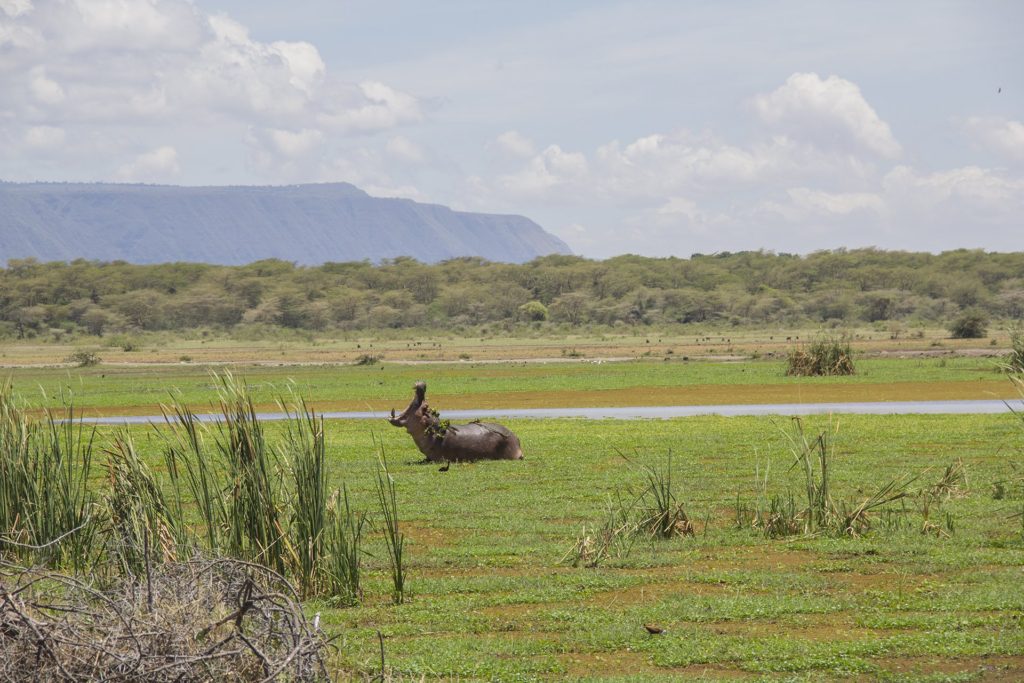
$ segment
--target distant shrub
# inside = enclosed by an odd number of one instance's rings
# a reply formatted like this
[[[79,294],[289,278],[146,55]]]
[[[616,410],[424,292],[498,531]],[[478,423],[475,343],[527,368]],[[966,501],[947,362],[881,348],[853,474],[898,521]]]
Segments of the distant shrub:
[[[65,358],[65,362],[72,363],[79,367],[87,367],[97,365],[101,362],[101,358],[93,351],[80,350],[74,352]]]
[[[129,337],[122,335],[116,335],[107,339],[106,346],[113,348],[119,348],[125,352],[130,352],[139,351],[140,347],[137,341]]]
[[[958,318],[950,325],[949,330],[953,338],[960,339],[974,339],[986,337],[987,332],[987,326],[988,322],[985,316],[977,312],[968,312]]]
[[[527,321],[535,322],[546,321],[548,318],[548,308],[540,301],[533,300],[519,306],[518,309],[521,318]]]
[[[848,341],[825,337],[817,340],[807,348],[798,348],[791,351],[788,358],[787,375],[796,376],[832,376],[851,375],[855,374],[852,349]]]
[[[376,356],[368,354],[362,354],[356,358],[355,365],[364,366],[373,365],[377,364],[381,360]]]

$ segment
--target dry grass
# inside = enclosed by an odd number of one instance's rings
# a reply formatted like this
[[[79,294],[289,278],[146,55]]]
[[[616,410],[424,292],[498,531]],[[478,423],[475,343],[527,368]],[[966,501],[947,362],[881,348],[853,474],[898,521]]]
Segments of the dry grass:
[[[643,328],[640,334],[552,333],[537,337],[412,336],[404,340],[364,337],[293,339],[278,341],[244,341],[225,338],[183,339],[159,337],[140,339],[130,352],[118,346],[102,346],[102,363],[107,364],[141,365],[154,364],[181,365],[185,356],[191,364],[228,363],[273,365],[284,364],[353,364],[364,356],[374,356],[383,362],[458,362],[467,358],[475,362],[514,360],[565,359],[564,349],[573,349],[581,355],[576,362],[591,362],[602,359],[668,355],[695,358],[754,355],[784,357],[793,344],[812,337],[813,331],[796,329],[730,330],[723,335],[710,329],[684,332]],[[884,352],[929,352],[937,342],[954,351],[981,348],[979,340],[950,340],[946,329],[923,329],[916,335],[893,340],[888,331],[866,327],[851,330],[851,342],[859,354],[869,355]],[[59,365],[78,350],[95,352],[104,339],[98,337],[92,348],[64,343],[12,342],[5,346],[0,365]],[[999,350],[1010,347],[1008,334],[1002,331],[993,334]]]
[[[4,567],[0,579],[0,681],[257,681],[272,680],[313,681],[328,678],[323,659],[326,643],[316,624],[306,620],[293,588],[279,574],[249,563],[220,559],[162,564],[142,577],[128,575],[107,586],[85,577]]]

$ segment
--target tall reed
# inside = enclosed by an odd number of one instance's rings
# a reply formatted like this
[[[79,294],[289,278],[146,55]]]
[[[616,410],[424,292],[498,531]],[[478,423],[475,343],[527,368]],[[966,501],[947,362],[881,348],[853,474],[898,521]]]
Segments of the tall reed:
[[[1024,328],[1017,324],[1010,327],[1009,332],[1010,344],[1011,348],[1009,353],[1004,359],[1001,365],[1006,372],[1018,375],[1024,374]]]
[[[165,433],[164,460],[171,480],[175,514],[179,520],[187,520],[186,501],[195,506],[200,524],[199,531],[192,542],[205,541],[205,547],[217,555],[226,553],[228,545],[229,514],[228,501],[231,489],[224,464],[208,452],[205,445],[205,429],[191,409],[175,401],[171,406],[162,406],[164,419],[169,429]]]
[[[281,520],[280,483],[273,460],[274,455],[265,440],[262,424],[258,418],[248,386],[228,372],[216,376],[220,384],[218,395],[223,421],[217,424],[216,448],[226,463],[231,492],[228,502],[228,550],[232,556],[249,559],[282,573],[294,555]]]
[[[638,528],[645,530],[654,537],[665,539],[678,535],[685,536],[694,534],[694,527],[686,512],[682,503],[677,499],[672,479],[673,475],[672,453],[670,448],[667,455],[665,467],[642,466],[646,479],[646,484],[639,497],[644,517],[639,522]]]
[[[384,451],[381,447],[378,463],[376,488],[384,524],[385,541],[391,570],[393,589],[393,600],[395,604],[402,604],[405,599],[406,590],[405,585],[404,544],[405,539],[399,527],[399,521],[395,482],[388,469]]]
[[[807,504],[804,520],[804,532],[809,533],[819,528],[827,527],[836,513],[829,487],[831,449],[829,448],[828,433],[823,431],[813,438],[809,439],[803,428],[803,421],[796,416],[793,421],[796,425],[795,434],[786,434],[791,443],[795,459],[792,467],[800,467],[804,475],[804,485]]]
[[[81,420],[76,421],[72,402],[66,400],[63,417],[48,409],[43,420],[33,420],[18,403],[8,380],[0,386],[0,555],[12,554],[24,560],[55,566],[66,566],[77,571],[87,568],[95,552],[93,541],[96,529],[94,524],[95,496],[88,487],[95,433],[95,428],[86,428]]]
[[[325,540],[325,570],[327,583],[326,590],[336,604],[344,606],[356,605],[362,597],[361,580],[362,536],[366,520],[365,514],[353,511],[350,505],[347,488],[344,484],[340,493],[335,490],[329,511],[329,523]]]
[[[296,563],[294,569],[300,590],[305,596],[317,591],[324,558],[325,535],[328,521],[325,457],[325,435],[323,418],[308,407],[304,400],[293,395],[290,407],[280,400],[278,405],[287,415],[283,445],[279,449],[280,460],[288,464],[292,478],[291,522],[289,527],[290,547],[294,549]]]
[[[179,549],[187,547],[188,541],[182,516],[170,507],[157,480],[138,454],[130,434],[124,431],[114,435],[111,444],[105,451],[107,456],[106,467],[110,487],[105,499],[110,525],[109,529],[112,553],[128,573],[141,574],[151,561],[172,561],[178,558]]]

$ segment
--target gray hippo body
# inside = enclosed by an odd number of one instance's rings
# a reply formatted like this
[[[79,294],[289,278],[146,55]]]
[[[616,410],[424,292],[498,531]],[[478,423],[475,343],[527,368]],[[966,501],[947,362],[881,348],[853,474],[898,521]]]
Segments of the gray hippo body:
[[[430,461],[440,462],[490,460],[516,460],[524,458],[518,437],[504,426],[495,423],[475,422],[464,424],[450,424],[441,420],[429,407],[426,401],[426,383],[421,381],[414,385],[415,392],[413,400],[401,414],[395,415],[393,410],[389,421],[393,426],[404,427],[411,436],[422,454]]]

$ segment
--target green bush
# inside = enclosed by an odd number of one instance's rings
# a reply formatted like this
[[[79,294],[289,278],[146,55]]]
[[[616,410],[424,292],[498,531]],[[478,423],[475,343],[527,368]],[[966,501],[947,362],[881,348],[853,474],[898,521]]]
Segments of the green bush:
[[[949,329],[953,338],[960,339],[974,339],[986,337],[988,321],[986,317],[980,313],[976,312],[967,312],[958,318],[950,325]]]

